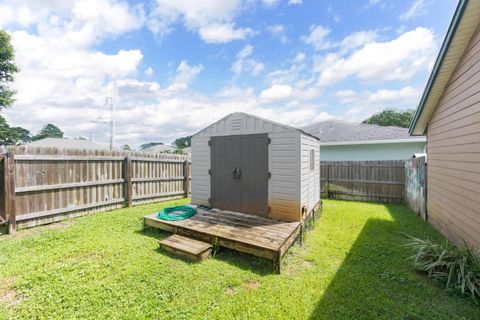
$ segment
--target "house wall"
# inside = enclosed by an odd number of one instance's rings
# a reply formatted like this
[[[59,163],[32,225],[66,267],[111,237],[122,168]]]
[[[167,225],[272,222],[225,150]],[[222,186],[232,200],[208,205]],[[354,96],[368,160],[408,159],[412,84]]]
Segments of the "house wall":
[[[321,161],[356,161],[379,160],[405,160],[411,158],[414,153],[420,153],[424,152],[425,142],[410,142],[406,143],[374,144],[352,145],[321,145]]]
[[[211,192],[210,185],[210,176],[208,172],[210,168],[210,149],[208,142],[211,136],[223,136],[233,134],[244,134],[267,133],[271,141],[268,152],[269,160],[269,170],[271,174],[268,185],[268,202],[271,209],[269,216],[271,218],[289,221],[299,221],[301,217],[300,194],[300,131],[290,128],[277,125],[243,114],[233,114],[208,127],[192,137],[192,148],[191,183],[192,203],[199,205],[209,205],[208,201]]]
[[[307,210],[306,213],[311,212],[315,206],[320,200],[320,145],[319,141],[305,134],[301,134],[301,159],[300,163],[301,169],[301,179],[300,183],[301,195],[301,202],[300,207],[305,206]],[[312,171],[311,167],[310,150],[314,150],[314,166]]]
[[[455,71],[452,75],[435,110],[428,123],[427,132],[428,167],[427,176],[427,207],[428,221],[451,239],[462,245],[464,241],[480,249],[480,99],[480,32],[477,28]]]

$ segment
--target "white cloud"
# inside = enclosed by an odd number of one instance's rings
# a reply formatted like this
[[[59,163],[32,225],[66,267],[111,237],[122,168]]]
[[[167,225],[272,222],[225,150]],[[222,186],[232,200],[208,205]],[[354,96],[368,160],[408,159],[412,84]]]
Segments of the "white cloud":
[[[271,34],[272,38],[277,39],[282,43],[287,43],[288,41],[288,39],[286,35],[285,34],[285,28],[283,25],[279,24],[274,24],[276,25],[270,25],[266,27],[266,30]]]
[[[149,26],[152,31],[161,36],[165,35],[171,31],[171,25],[178,21],[182,21],[187,29],[193,31],[198,32],[201,38],[208,43],[225,43],[234,40],[244,39],[249,36],[253,35],[254,31],[249,28],[236,28],[234,21],[235,16],[247,5],[240,0],[225,0],[221,1],[211,0],[195,1],[179,0],[175,1],[167,0],[155,0],[155,7],[150,14],[149,19]]]
[[[416,17],[424,15],[428,12],[428,8],[431,4],[432,3],[425,1],[427,0],[415,0],[412,4],[405,12],[400,15],[400,19],[403,20],[409,20]]]
[[[260,95],[260,98],[266,100],[278,100],[287,98],[291,95],[293,90],[291,86],[287,85],[280,85],[276,84],[262,91]]]
[[[144,74],[148,77],[149,77],[153,76],[154,72],[153,68],[149,67],[144,71]]]
[[[254,34],[253,30],[249,28],[239,28],[235,29],[234,23],[225,23],[223,24],[212,24],[204,26],[199,29],[199,35],[205,42],[210,43],[224,43],[229,42],[233,40],[237,40],[244,39],[253,34]]]
[[[302,4],[302,0],[289,0],[288,3],[290,5],[297,5]]]
[[[281,1],[279,0],[261,0],[261,2],[265,5],[269,7],[272,7],[276,5]]]
[[[319,85],[329,85],[340,82],[350,76],[355,76],[362,80],[376,81],[405,80],[410,78],[429,63],[433,59],[436,49],[433,32],[428,29],[419,27],[417,29],[404,33],[397,38],[386,42],[372,42],[368,43],[347,57],[343,57],[333,54],[328,55],[318,62],[316,69],[320,72]]]
[[[186,60],[182,60],[178,66],[176,70],[176,74],[167,90],[167,92],[171,93],[175,93],[179,91],[186,90],[193,79],[204,69],[202,65],[190,66]]]
[[[242,72],[246,72],[254,76],[258,76],[263,70],[264,72],[265,67],[263,63],[255,59],[249,58],[253,52],[253,47],[250,45],[246,45],[242,50],[237,53],[236,59],[232,65],[231,69],[236,75],[240,75]]]
[[[342,40],[339,45],[342,49],[346,51],[360,47],[361,47],[368,43],[375,41],[378,37],[378,33],[375,31],[359,31],[351,34],[342,39]]]
[[[327,38],[331,30],[323,26],[317,25],[312,25],[309,30],[310,34],[306,36],[301,37],[301,40],[305,43],[310,45],[314,47],[315,50],[322,50],[327,49],[331,47],[331,43],[330,42]]]
[[[404,109],[408,108],[412,109],[418,101],[422,93],[421,89],[408,86],[397,89],[380,89],[373,91],[358,92],[351,90],[341,90],[336,92],[335,95],[338,99],[340,103],[349,107],[343,116],[346,119],[357,121],[362,121],[370,115],[385,109],[386,108],[395,108]]]

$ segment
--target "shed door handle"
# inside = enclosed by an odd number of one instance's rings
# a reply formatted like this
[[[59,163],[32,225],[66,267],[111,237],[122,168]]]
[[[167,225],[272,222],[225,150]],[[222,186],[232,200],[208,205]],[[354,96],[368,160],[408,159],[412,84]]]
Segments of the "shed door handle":
[[[240,169],[238,168],[234,168],[232,171],[233,178],[236,179],[240,179],[241,173]]]

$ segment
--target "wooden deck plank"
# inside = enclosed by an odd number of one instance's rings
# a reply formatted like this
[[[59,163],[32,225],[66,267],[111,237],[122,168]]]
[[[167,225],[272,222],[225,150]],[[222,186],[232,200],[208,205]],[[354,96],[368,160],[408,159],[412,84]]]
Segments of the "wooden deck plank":
[[[180,221],[191,220],[180,224],[173,224],[172,221],[166,221],[157,219],[155,215],[145,216],[145,223],[152,226],[156,225],[167,231],[174,232],[180,228],[187,229],[193,231],[211,234],[213,236],[255,245],[265,249],[278,250],[281,244],[281,239],[275,242],[258,232],[247,232],[224,225],[213,224],[203,220],[195,220],[192,218]],[[162,225],[166,225],[168,228],[162,228]]]
[[[197,214],[186,220],[169,221],[157,219],[155,213],[145,216],[145,225],[151,226],[177,234],[201,240],[210,243],[215,240],[218,241],[219,246],[273,260],[279,270],[280,259],[299,235],[301,232],[302,226],[300,222],[286,222],[267,218],[249,214],[216,209],[208,210],[197,208]],[[171,244],[186,250],[181,241],[173,239]]]

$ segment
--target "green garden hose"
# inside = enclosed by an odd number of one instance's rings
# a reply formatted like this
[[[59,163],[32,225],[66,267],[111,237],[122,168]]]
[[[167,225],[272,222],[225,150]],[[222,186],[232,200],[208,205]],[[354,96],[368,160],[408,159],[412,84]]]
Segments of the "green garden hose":
[[[188,206],[174,206],[176,207],[171,207],[162,209],[156,216],[158,219],[165,220],[173,221],[177,220],[181,220],[189,218],[196,214],[196,209],[192,207]],[[171,214],[175,212],[182,212],[184,213],[175,214]]]

